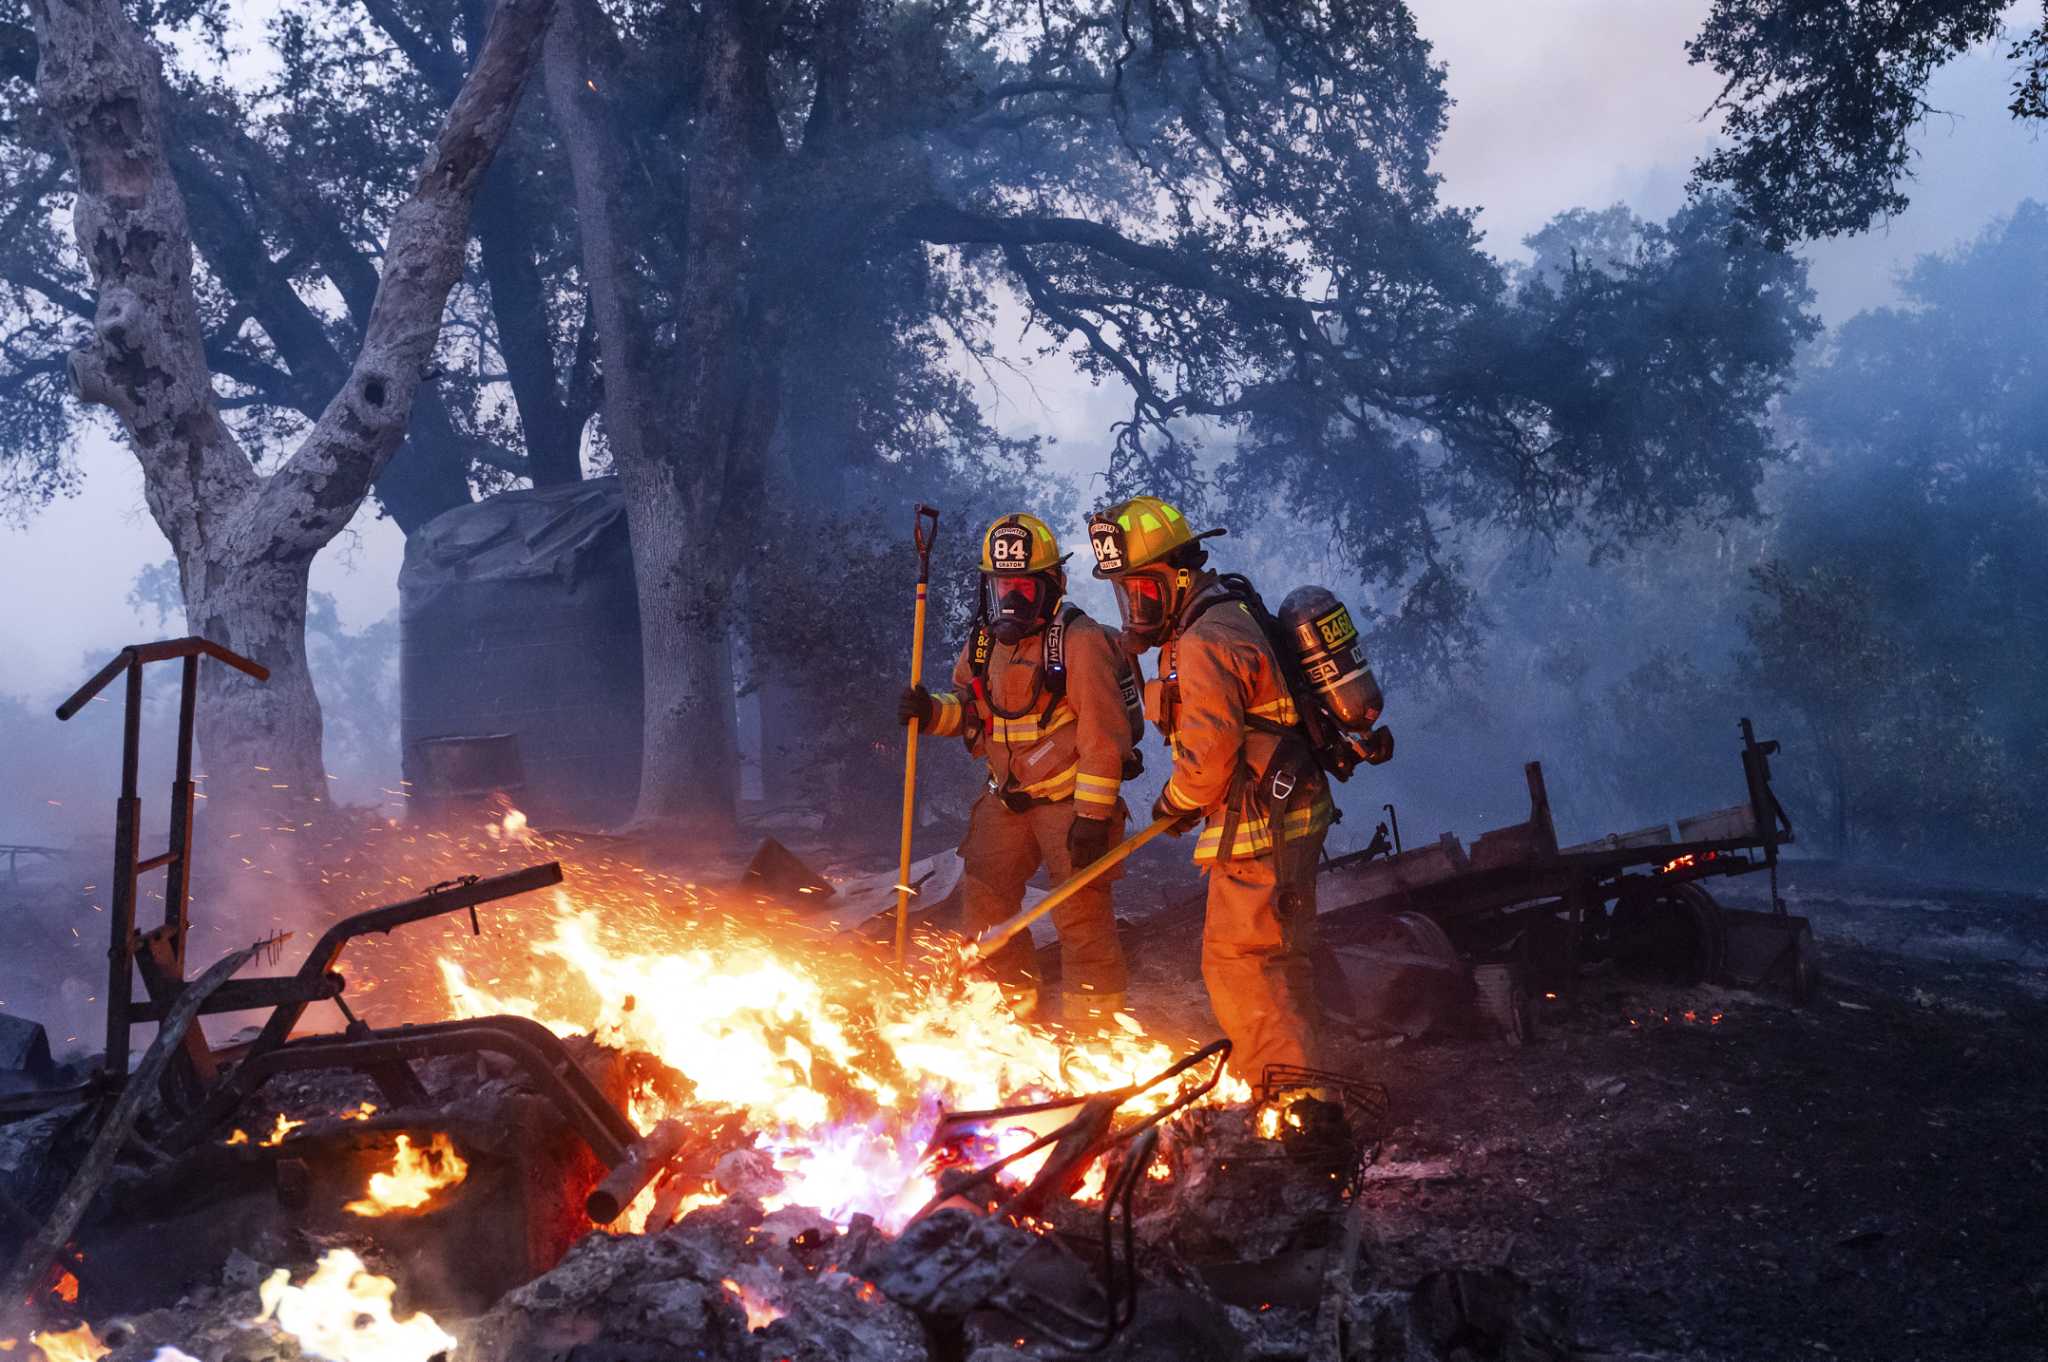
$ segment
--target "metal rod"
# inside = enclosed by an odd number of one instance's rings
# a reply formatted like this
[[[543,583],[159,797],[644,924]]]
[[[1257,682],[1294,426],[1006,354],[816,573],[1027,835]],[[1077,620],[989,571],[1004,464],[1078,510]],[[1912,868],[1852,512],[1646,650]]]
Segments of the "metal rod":
[[[586,1211],[593,1224],[608,1225],[617,1219],[648,1184],[681,1150],[690,1135],[689,1128],[680,1121],[666,1118],[630,1148],[626,1158],[616,1164],[586,1198]]]
[[[183,978],[189,927],[187,914],[191,873],[191,839],[195,794],[192,768],[199,654],[187,654],[182,660],[176,765],[169,812],[168,868],[164,889],[164,925],[167,929],[170,963],[177,979]]]
[[[297,972],[302,979],[327,975],[348,940],[375,932],[387,933],[400,926],[562,882],[560,862],[550,862],[502,875],[460,882],[443,889],[431,890],[412,899],[355,914],[333,925],[317,942]],[[302,1015],[306,1004],[294,1002],[278,1007],[251,1048],[257,1053],[282,1045]]]
[[[130,1008],[133,986],[133,963],[141,806],[137,792],[143,672],[130,653],[126,676],[121,785],[116,808],[113,876],[110,892],[108,972],[106,1031],[102,1073],[109,1082],[117,1085],[126,1080],[130,1042]]]
[[[267,681],[269,674],[267,667],[202,637],[189,636],[184,638],[130,646],[124,649],[58,707],[55,715],[62,721],[74,716],[84,704],[96,696],[124,667],[177,657],[205,655],[230,666],[260,681]]]
[[[1039,903],[984,931],[972,945],[975,960],[985,960],[1032,924],[1131,856],[1134,852],[1181,820],[1186,815],[1175,815],[1161,818],[1117,846],[1054,889]]]
[[[309,1003],[339,997],[343,991],[343,981],[340,975],[329,974],[318,978],[304,979],[295,976],[233,980],[217,991],[202,1008],[202,1016],[271,1007],[293,1002]],[[139,1023],[159,1020],[168,1013],[172,1004],[146,1001],[132,1005],[130,1012],[131,1022]]]

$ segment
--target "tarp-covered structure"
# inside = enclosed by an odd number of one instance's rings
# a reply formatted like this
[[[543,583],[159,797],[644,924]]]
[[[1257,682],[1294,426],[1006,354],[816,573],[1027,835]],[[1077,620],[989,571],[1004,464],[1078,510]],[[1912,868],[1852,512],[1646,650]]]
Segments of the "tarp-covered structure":
[[[505,492],[443,514],[409,536],[401,575],[401,729],[406,777],[416,801],[474,792],[448,789],[450,772],[464,763],[502,773],[516,802],[536,823],[599,828],[629,815],[639,780],[642,696],[639,621],[623,494],[616,478],[599,478],[564,487]]]

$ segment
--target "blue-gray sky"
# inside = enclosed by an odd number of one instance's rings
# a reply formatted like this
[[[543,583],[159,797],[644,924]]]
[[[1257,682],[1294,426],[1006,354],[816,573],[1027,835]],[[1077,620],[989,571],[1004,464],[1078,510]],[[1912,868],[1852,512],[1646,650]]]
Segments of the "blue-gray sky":
[[[1414,0],[1419,22],[1447,65],[1456,107],[1438,160],[1448,201],[1480,209],[1489,249],[1504,257],[1520,253],[1520,239],[1563,208],[1625,201],[1644,216],[1665,217],[1682,202],[1688,166],[1714,135],[1704,115],[1716,88],[1712,74],[1686,66],[1681,45],[1708,8],[1702,0]],[[144,510],[134,461],[116,441],[97,434],[81,449],[85,491],[42,512],[25,528],[0,528],[0,691],[44,698],[80,680],[82,660],[157,628],[131,611],[124,600],[139,568],[168,557],[165,543]],[[1924,129],[1914,207],[1881,231],[1809,251],[1823,312],[1830,323],[1891,298],[1895,272],[1915,256],[1973,234],[2028,193],[2048,194],[2048,142],[2010,122],[2004,111],[2007,65],[1989,49],[1947,67],[1932,86],[1933,103],[1953,113]],[[1121,410],[1121,393],[1092,389],[1055,364],[1038,363],[1031,391],[1012,382],[1001,416],[1005,423],[1059,435],[1062,462],[1077,470],[1099,463],[1104,428]],[[401,536],[367,512],[315,565],[314,587],[336,595],[345,623],[358,628],[394,609]]]

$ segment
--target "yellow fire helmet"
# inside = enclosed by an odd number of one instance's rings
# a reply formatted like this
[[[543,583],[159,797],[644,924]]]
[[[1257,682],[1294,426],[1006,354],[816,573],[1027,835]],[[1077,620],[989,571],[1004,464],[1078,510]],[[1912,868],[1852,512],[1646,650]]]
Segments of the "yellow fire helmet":
[[[980,570],[985,575],[1021,575],[1057,569],[1065,562],[1054,533],[1048,525],[1037,517],[1020,513],[1002,516],[990,524],[983,537]]]
[[[1090,544],[1096,559],[1095,576],[1105,580],[1159,562],[1178,549],[1201,540],[1227,534],[1227,530],[1221,528],[1195,533],[1180,510],[1161,499],[1140,495],[1093,514],[1089,522]]]

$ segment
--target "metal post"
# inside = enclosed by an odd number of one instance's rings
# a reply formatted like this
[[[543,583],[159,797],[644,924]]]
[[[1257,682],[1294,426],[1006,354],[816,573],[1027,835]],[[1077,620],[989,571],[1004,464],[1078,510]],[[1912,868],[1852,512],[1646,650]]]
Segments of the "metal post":
[[[191,826],[194,811],[195,789],[192,773],[196,689],[199,657],[196,653],[183,657],[182,666],[176,774],[172,789],[164,898],[165,943],[168,949],[168,963],[178,981],[183,981],[189,928],[187,910],[190,881]]]
[[[130,657],[127,668],[123,739],[122,782],[116,812],[113,881],[111,887],[106,1044],[102,1072],[106,1079],[117,1086],[127,1079],[130,1035],[129,1010],[132,998],[134,935],[138,874],[137,868],[141,803],[137,791],[139,760],[139,730],[142,702],[142,673],[140,660]]]

